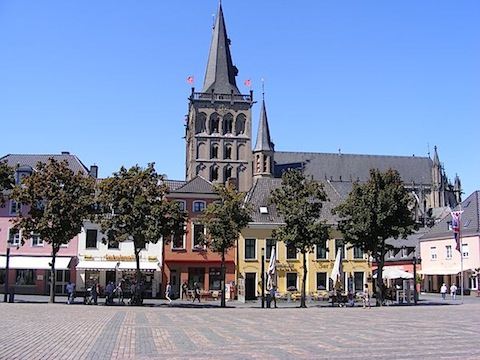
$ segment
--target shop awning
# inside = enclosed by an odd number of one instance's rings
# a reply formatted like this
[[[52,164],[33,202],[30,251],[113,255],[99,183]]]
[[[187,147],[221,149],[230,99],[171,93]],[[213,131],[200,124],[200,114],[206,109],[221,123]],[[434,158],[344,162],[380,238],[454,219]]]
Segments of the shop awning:
[[[117,266],[120,263],[117,261],[100,261],[86,260],[82,260],[84,261],[79,261],[79,262],[76,267],[77,270],[115,270]]]
[[[27,256],[10,256],[9,267],[11,269],[29,269],[48,270],[51,268],[50,264],[53,257]],[[71,259],[71,257],[56,257],[55,264],[55,270],[68,270]],[[6,269],[6,256],[0,256],[0,269]]]
[[[422,269],[418,271],[419,274],[428,275],[455,275],[461,272],[460,268],[452,268],[448,269]],[[470,269],[466,268],[465,267],[464,271],[470,271]]]
[[[146,271],[159,271],[160,269],[158,262],[148,261],[140,261],[140,269]],[[132,261],[124,261],[120,262],[119,270],[136,270],[136,262]]]

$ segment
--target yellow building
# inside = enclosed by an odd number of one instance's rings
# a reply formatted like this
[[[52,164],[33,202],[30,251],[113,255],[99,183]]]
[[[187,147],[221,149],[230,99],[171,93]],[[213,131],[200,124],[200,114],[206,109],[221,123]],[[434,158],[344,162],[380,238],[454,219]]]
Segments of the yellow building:
[[[251,191],[248,195],[247,200],[253,207],[252,222],[242,232],[238,242],[236,263],[237,275],[237,282],[239,286],[239,299],[252,300],[261,295],[261,260],[263,252],[265,264],[265,271],[267,271],[272,247],[275,247],[276,259],[276,279],[277,291],[283,296],[301,289],[301,284],[304,272],[302,255],[293,248],[287,248],[283,242],[275,242],[272,238],[272,231],[282,224],[282,219],[276,212],[275,208],[268,200],[271,190],[281,185],[281,179],[267,178],[259,178],[255,183]],[[307,294],[312,294],[320,290],[331,290],[333,286],[330,276],[333,268],[337,252],[342,250],[342,281],[345,291],[349,290],[355,292],[362,291],[365,283],[371,282],[371,267],[365,254],[359,248],[353,248],[344,242],[339,231],[331,230],[331,237],[326,244],[316,246],[313,252],[307,254],[307,273],[306,288]],[[322,216],[334,228],[335,222],[331,215],[331,208],[339,203],[340,197],[326,188],[330,201],[325,204]]]

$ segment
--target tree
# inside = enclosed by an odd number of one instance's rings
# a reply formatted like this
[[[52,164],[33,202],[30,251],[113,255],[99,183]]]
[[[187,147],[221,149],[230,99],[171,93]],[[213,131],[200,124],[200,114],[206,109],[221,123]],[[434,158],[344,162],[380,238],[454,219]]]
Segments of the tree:
[[[168,188],[164,181],[164,176],[157,173],[154,168],[155,164],[151,163],[144,169],[136,165],[127,170],[123,167],[111,177],[101,181],[98,187],[97,203],[99,211],[94,215],[92,220],[100,225],[102,231],[106,237],[103,242],[115,242],[133,241],[136,266],[136,283],[141,284],[140,257],[140,251],[145,248],[147,243],[156,243],[162,238],[168,242],[173,233],[183,231],[183,224],[185,220],[185,213],[181,211],[178,202],[167,200]],[[140,293],[140,298],[136,299],[138,306],[142,301]]]
[[[47,163],[38,163],[36,169],[30,176],[23,178],[21,184],[16,185],[13,191],[12,198],[27,208],[27,211],[20,211],[14,221],[15,226],[22,234],[22,244],[34,234],[38,236],[52,247],[52,258],[50,272],[50,303],[55,302],[55,263],[57,254],[61,246],[69,243],[71,239],[80,233],[84,221],[88,216],[92,207],[94,196],[94,179],[82,172],[75,173],[69,168],[67,160],[60,162],[50,158]]]
[[[312,179],[307,179],[300,170],[288,170],[283,174],[281,187],[272,191],[271,198],[271,202],[275,205],[278,212],[283,216],[285,224],[274,230],[273,235],[274,239],[283,241],[287,247],[292,246],[303,255],[303,273],[301,295],[301,308],[306,307],[307,254],[314,250],[315,245],[323,243],[328,240],[328,226],[321,219],[322,202],[328,201],[327,197],[322,185]]]
[[[13,188],[14,184],[14,175],[13,177],[14,172],[12,168],[8,166],[8,165],[5,161],[1,161],[0,164],[0,206],[4,207],[5,201],[5,191],[11,190]]]
[[[414,231],[415,222],[409,207],[410,195],[405,188],[398,171],[390,169],[383,173],[376,169],[371,169],[369,179],[365,184],[355,183],[351,192],[344,203],[331,211],[340,217],[338,228],[343,234],[346,241],[353,245],[361,248],[372,256],[378,266],[377,274],[376,291],[377,306],[381,306],[383,299],[383,288],[382,275],[386,251],[392,247],[386,244],[385,240],[392,237],[396,239],[405,238]]]
[[[236,191],[235,187],[228,182],[226,186],[220,185],[215,186],[215,192],[220,196],[220,201],[209,204],[202,215],[202,222],[205,226],[206,230],[206,241],[211,250],[221,255],[221,307],[225,307],[225,283],[226,279],[225,268],[225,255],[228,250],[235,246],[241,230],[248,225],[251,220],[250,207],[244,203],[245,195]]]

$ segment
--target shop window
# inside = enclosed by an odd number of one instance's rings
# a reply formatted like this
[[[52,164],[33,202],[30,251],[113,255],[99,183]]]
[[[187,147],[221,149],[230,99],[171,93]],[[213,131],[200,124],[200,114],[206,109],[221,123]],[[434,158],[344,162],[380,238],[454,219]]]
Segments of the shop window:
[[[293,245],[287,245],[286,251],[287,253],[287,260],[296,260],[297,258],[297,250],[295,246]]]
[[[297,283],[297,273],[287,273],[286,276],[286,283],[287,291],[294,291],[298,290]]]
[[[5,282],[5,273],[6,273],[5,269],[0,269],[0,285],[3,285]]]
[[[245,259],[248,260],[252,260],[256,259],[256,239],[245,239]]]
[[[16,270],[16,285],[35,285],[35,271],[32,269],[18,269],[20,270]]]
[[[364,280],[364,273],[362,272],[354,272],[354,291],[357,292],[363,291],[365,281]]]
[[[221,268],[210,268],[209,271],[209,290],[221,290]]]
[[[327,240],[326,240],[321,243],[317,244],[316,245],[316,259],[318,260],[322,260],[327,259]]]
[[[86,234],[86,248],[97,248],[97,237],[98,231],[95,229],[87,229]]]
[[[201,267],[202,268],[191,267],[193,268],[188,268],[188,284],[190,289],[194,289],[194,284],[197,283],[200,288],[204,288],[205,270],[205,268]]]

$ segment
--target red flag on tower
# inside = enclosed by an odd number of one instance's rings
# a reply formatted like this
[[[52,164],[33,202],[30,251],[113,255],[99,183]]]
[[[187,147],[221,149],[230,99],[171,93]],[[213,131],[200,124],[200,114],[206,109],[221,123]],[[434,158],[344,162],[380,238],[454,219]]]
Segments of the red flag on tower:
[[[251,87],[251,80],[250,79],[246,79],[244,82],[245,86],[250,87]]]
[[[193,84],[194,82],[194,76],[189,76],[187,77],[187,81],[189,84]]]

